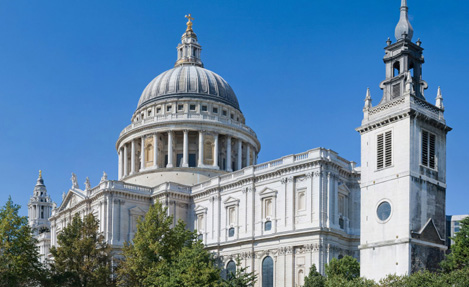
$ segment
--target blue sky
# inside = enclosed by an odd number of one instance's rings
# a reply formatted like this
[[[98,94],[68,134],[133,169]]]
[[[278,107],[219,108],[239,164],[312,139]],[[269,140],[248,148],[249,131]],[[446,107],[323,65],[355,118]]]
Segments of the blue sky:
[[[0,0],[0,146],[2,153],[0,162],[1,206],[11,194],[13,201],[23,206],[21,213],[27,215],[27,203],[34,187],[39,169],[43,170],[44,181],[54,201],[61,203],[61,194],[71,186],[70,175],[75,172],[82,187],[88,175],[93,186],[98,183],[104,169],[112,180],[117,177],[117,157],[115,143],[120,132],[129,123],[143,89],[154,77],[173,66],[176,59],[176,47],[185,28],[185,14],[192,13],[195,19],[193,27],[203,48],[202,59],[206,68],[216,72],[228,81],[236,93],[248,125],[255,130],[262,145],[259,163],[317,147],[331,148],[349,160],[360,161],[360,136],[354,129],[360,125],[366,88],[370,87],[374,105],[383,95],[378,85],[384,78],[383,49],[388,36],[394,41],[394,29],[399,17],[400,0],[272,1],[61,1]],[[430,84],[425,97],[433,104],[439,85],[442,89],[447,123],[454,128],[447,137],[447,214],[468,214],[469,191],[463,180],[469,156],[467,149],[469,134],[467,111],[469,100],[467,96],[469,27],[469,1],[409,0],[411,22],[414,28],[414,41],[421,38],[426,62],[423,68],[423,79]]]

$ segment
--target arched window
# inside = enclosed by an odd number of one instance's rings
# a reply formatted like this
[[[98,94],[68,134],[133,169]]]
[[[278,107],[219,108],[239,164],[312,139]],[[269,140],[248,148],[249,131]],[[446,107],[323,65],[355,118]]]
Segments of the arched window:
[[[151,144],[147,144],[145,150],[145,159],[146,167],[151,166],[153,165],[153,161],[154,153],[153,145]]]
[[[306,206],[305,208],[305,194],[304,192],[300,192],[298,196],[298,210],[305,210]]]
[[[233,237],[235,233],[235,230],[232,226],[230,229],[229,227],[228,235],[229,237]]]
[[[236,272],[236,265],[234,261],[232,259],[227,265],[226,269],[227,271],[227,279],[229,279],[234,276],[235,276]]]
[[[262,262],[262,287],[273,287],[274,276],[273,267],[273,260],[270,256],[266,256]]]
[[[206,141],[204,145],[204,164],[211,165],[213,164],[213,143],[210,141]]]
[[[303,286],[304,284],[304,272],[303,270],[299,270],[298,273],[298,284],[299,286]]]
[[[400,61],[399,63],[398,61],[394,63],[393,66],[393,77],[395,77],[399,75],[400,73]]]
[[[266,219],[267,217],[271,217],[272,215],[272,198],[271,200],[270,198],[265,200],[265,215]]]

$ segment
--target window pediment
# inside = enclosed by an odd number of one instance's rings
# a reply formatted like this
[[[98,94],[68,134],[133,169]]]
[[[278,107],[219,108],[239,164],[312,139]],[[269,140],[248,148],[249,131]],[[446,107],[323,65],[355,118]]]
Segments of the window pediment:
[[[141,208],[139,206],[135,206],[131,208],[129,208],[129,213],[130,215],[145,216],[146,212]]]
[[[240,201],[240,200],[233,197],[229,197],[224,201],[224,205],[227,206],[231,206],[235,205],[238,206]]]
[[[207,208],[200,205],[196,206],[196,207],[194,211],[195,211],[195,214],[198,214],[207,213]]]
[[[345,183],[341,182],[343,183],[339,183],[338,190],[339,193],[344,195],[347,196],[350,194],[350,190]]]
[[[266,187],[259,193],[259,195],[261,198],[262,199],[268,197],[276,197],[278,192],[279,191]]]

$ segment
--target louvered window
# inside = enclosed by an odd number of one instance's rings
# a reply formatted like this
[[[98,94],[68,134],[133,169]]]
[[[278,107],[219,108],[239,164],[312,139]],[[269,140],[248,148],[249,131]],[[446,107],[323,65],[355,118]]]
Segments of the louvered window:
[[[381,169],[385,167],[388,167],[392,165],[392,131],[388,131],[377,136],[377,169]]]
[[[430,133],[426,131],[422,131],[422,144],[421,163],[424,167],[425,166],[435,169],[435,165],[436,161],[435,158],[435,141],[436,139],[435,135]]]

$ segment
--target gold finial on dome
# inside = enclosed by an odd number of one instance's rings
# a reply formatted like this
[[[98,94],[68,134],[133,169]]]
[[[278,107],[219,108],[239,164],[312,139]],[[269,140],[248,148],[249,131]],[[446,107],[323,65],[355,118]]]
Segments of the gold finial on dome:
[[[39,170],[39,178],[42,178],[42,170]]]
[[[187,24],[186,22],[187,27],[186,31],[191,31],[192,29],[192,28],[193,23],[190,21],[195,19],[191,16],[190,12],[188,15],[187,15],[185,15],[185,18],[189,19],[188,20]]]

